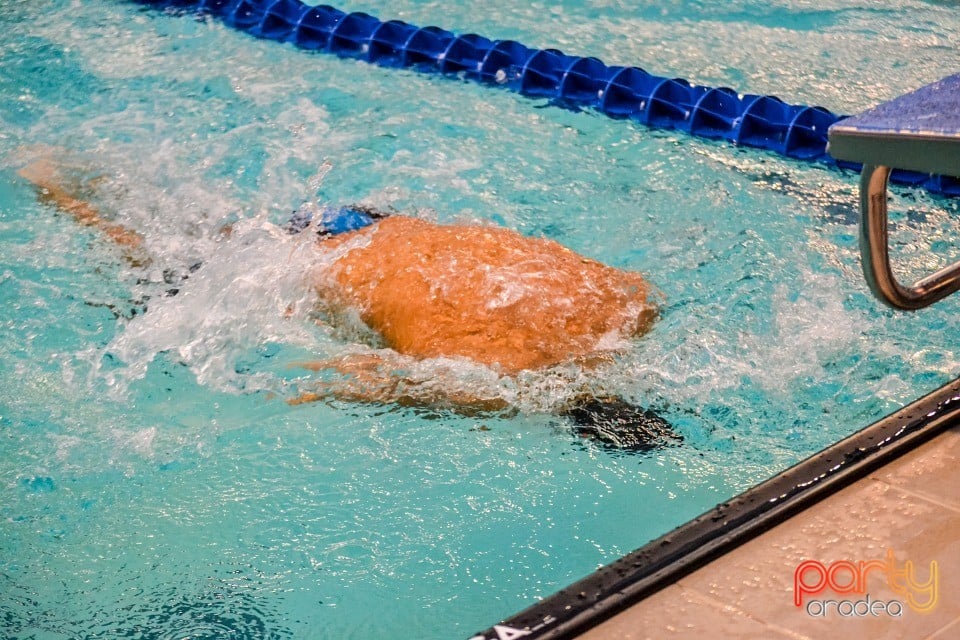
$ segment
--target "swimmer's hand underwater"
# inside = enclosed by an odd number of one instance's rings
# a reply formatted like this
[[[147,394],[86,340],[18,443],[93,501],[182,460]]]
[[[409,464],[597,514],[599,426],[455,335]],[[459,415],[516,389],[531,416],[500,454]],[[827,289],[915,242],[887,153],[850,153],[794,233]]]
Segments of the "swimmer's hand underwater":
[[[121,247],[127,260],[137,266],[142,266],[148,261],[143,251],[143,238],[137,233],[119,224],[110,222],[101,217],[96,208],[77,194],[83,191],[89,185],[72,184],[61,175],[58,165],[48,158],[42,157],[18,171],[19,175],[32,183],[36,189],[40,200],[53,205],[62,211],[69,214],[81,225],[96,228]]]
[[[419,360],[439,357],[461,358],[490,367],[501,374],[513,376],[525,370],[545,369],[565,363],[582,364],[605,357],[624,339],[648,332],[656,316],[649,286],[639,274],[610,267],[580,255],[551,240],[527,237],[503,228],[467,224],[442,225],[415,218],[375,214],[365,226],[318,238],[318,249],[327,253],[336,248],[337,259],[313,282],[321,305],[329,309],[353,309],[393,352]],[[307,368],[338,370],[349,378],[342,384],[326,385],[291,402],[298,403],[334,397],[351,400],[441,406],[462,410],[497,411],[508,408],[501,398],[480,398],[464,393],[420,389],[401,378],[375,354],[358,361],[347,359],[334,363],[306,363]],[[97,210],[74,193],[50,159],[42,158],[18,172],[36,186],[42,200],[73,216],[80,224],[98,228],[123,248],[131,261],[142,261],[142,238],[135,232],[101,217]]]

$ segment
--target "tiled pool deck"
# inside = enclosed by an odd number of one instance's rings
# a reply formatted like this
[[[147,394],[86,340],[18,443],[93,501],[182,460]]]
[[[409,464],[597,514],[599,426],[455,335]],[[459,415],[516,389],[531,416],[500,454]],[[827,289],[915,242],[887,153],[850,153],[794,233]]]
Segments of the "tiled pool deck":
[[[774,528],[580,636],[584,640],[637,640],[650,638],[835,640],[880,639],[908,640],[960,638],[960,428],[954,427],[900,458]],[[900,618],[878,611],[878,616],[842,616],[832,607],[826,617],[817,617],[794,605],[794,574],[801,561],[818,560],[828,567],[835,562],[885,560],[888,548],[894,551],[897,569],[912,561],[917,583],[928,581],[932,562],[938,563],[938,601],[930,613],[918,613],[905,604]],[[880,569],[868,574],[865,583],[871,601],[906,601],[891,588]],[[863,594],[826,591],[803,600],[863,601]],[[851,574],[844,569],[836,573],[836,584],[845,585]],[[812,585],[816,577],[815,568],[803,580]],[[918,596],[919,605],[927,601],[926,596]]]

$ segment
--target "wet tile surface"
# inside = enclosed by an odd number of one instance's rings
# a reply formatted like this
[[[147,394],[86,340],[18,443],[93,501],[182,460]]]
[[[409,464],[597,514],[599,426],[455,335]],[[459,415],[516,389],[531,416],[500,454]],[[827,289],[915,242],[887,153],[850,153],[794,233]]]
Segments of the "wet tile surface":
[[[711,597],[689,588],[678,585],[673,585],[648,598],[643,605],[612,619],[581,637],[585,640],[602,640],[613,638],[620,640],[651,640],[663,638],[700,638],[734,638],[746,640],[803,640],[803,636],[777,629]]]
[[[872,474],[871,477],[945,505],[960,510],[960,430],[954,429],[948,431],[922,447],[912,454],[899,459]]]
[[[840,633],[849,638],[912,640],[960,637],[960,553],[960,429],[953,429],[861,481],[829,498],[582,636],[590,640],[602,640],[664,637],[677,638],[738,637],[833,639]],[[917,611],[933,601],[934,593],[930,580],[934,562],[937,572],[935,605],[926,613]],[[798,566],[809,561],[799,578],[806,587],[795,585]],[[907,575],[913,578],[913,588],[903,591]],[[802,606],[795,606],[796,591],[801,592]],[[815,593],[818,582],[825,582],[822,592]],[[861,575],[861,586],[852,582]]]

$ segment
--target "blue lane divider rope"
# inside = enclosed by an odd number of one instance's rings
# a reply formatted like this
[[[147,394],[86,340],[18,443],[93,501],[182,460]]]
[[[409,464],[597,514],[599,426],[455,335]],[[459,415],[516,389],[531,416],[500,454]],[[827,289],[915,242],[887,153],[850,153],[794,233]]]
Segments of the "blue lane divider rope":
[[[460,35],[434,26],[420,27],[397,20],[384,21],[362,12],[347,13],[328,5],[310,6],[298,0],[133,0],[138,3],[214,16],[230,26],[261,38],[291,43],[305,50],[330,52],[343,57],[360,59],[386,67],[409,67],[420,71],[459,75],[484,83],[503,86],[527,96],[548,98],[565,107],[593,109],[614,118],[630,119],[650,127],[673,129],[702,137],[727,140],[736,144],[768,150],[796,159],[859,169],[858,165],[836,161],[826,152],[828,127],[843,118],[822,107],[788,104],[774,96],[741,94],[727,87],[713,88],[694,84],[684,79],[655,76],[638,67],[608,66],[596,58],[571,56],[554,49],[535,49],[511,40],[493,40],[471,33]],[[894,182],[922,187],[937,193],[960,196],[960,179],[895,170],[890,179]]]

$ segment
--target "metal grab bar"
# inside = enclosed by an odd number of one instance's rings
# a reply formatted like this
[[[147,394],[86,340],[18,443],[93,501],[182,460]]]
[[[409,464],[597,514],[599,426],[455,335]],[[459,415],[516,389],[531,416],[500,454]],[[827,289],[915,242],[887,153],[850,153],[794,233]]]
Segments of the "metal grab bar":
[[[910,287],[905,287],[898,282],[892,271],[889,259],[887,199],[887,184],[891,169],[885,166],[864,164],[861,175],[860,194],[860,208],[861,214],[859,240],[864,276],[873,294],[891,307],[908,310],[916,310],[930,305],[960,289],[960,260],[916,282]]]

